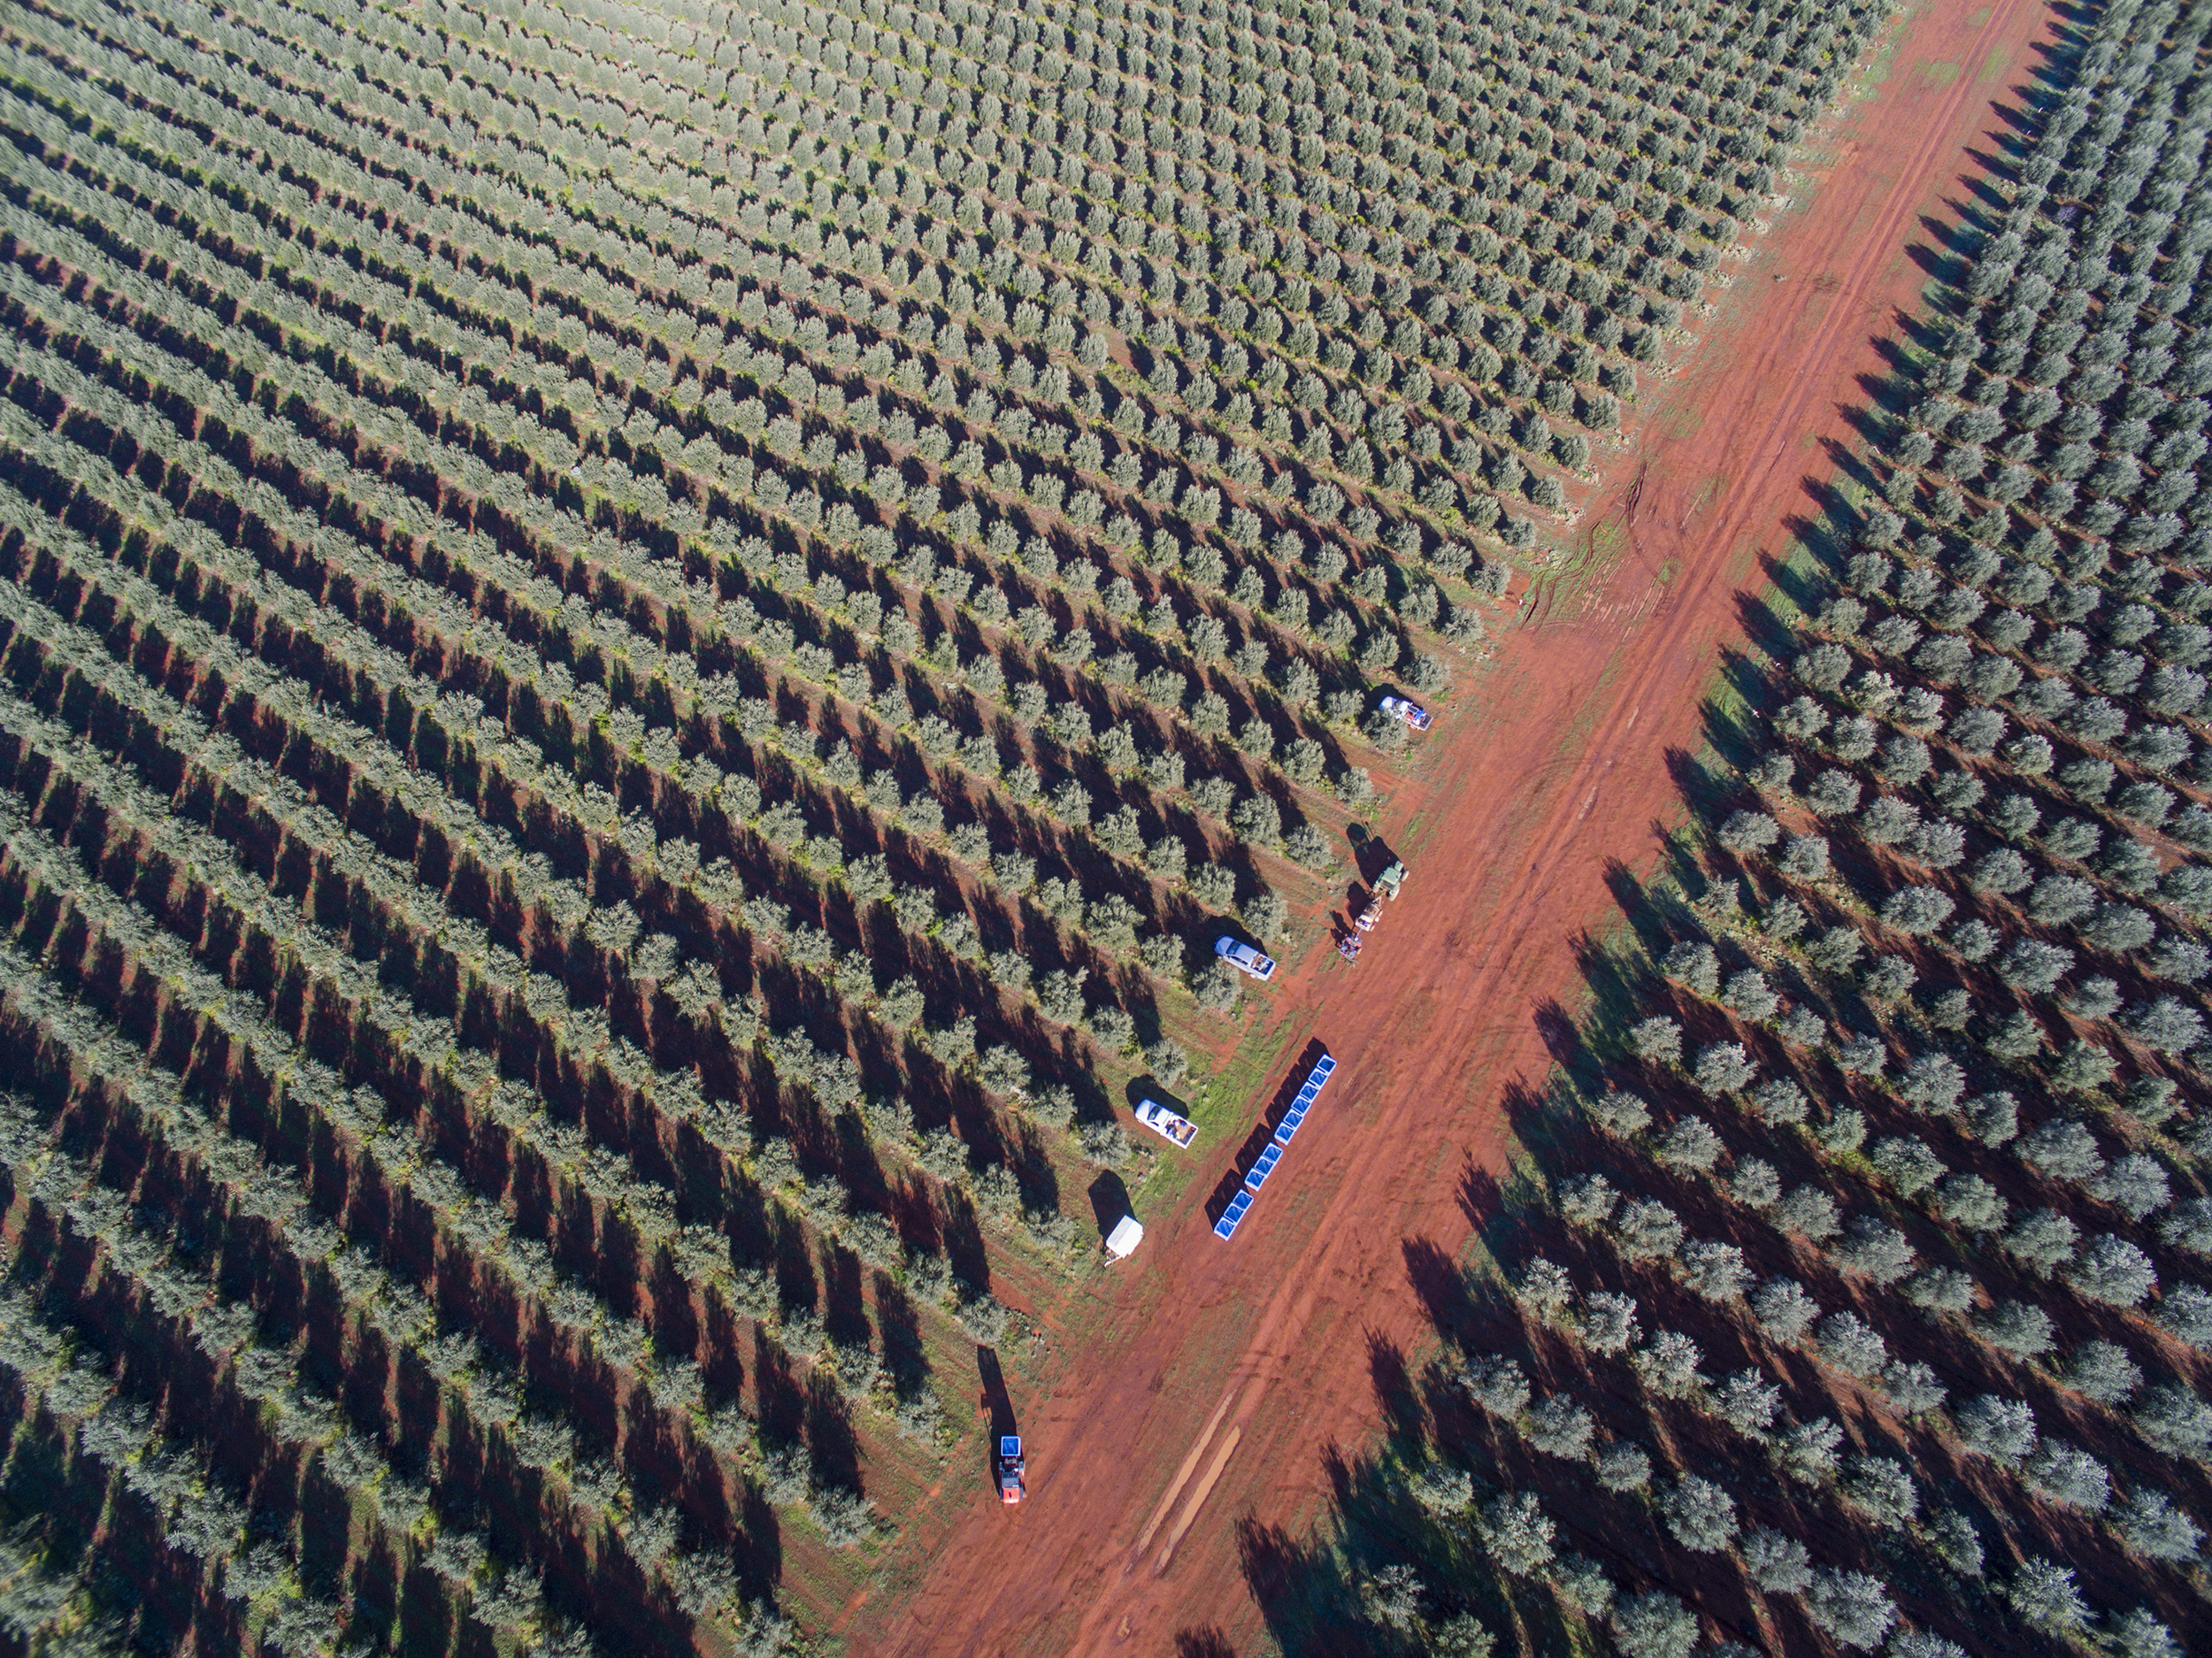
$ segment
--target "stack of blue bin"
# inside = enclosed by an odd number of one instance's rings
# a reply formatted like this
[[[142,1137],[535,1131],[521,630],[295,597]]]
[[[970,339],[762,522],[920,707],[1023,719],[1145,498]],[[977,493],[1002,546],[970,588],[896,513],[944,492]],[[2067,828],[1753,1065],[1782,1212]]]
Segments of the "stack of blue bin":
[[[1336,1061],[1325,1051],[1301,1086],[1291,1105],[1212,1230],[1223,1240],[1231,1239],[1278,1166],[1335,1068]]]

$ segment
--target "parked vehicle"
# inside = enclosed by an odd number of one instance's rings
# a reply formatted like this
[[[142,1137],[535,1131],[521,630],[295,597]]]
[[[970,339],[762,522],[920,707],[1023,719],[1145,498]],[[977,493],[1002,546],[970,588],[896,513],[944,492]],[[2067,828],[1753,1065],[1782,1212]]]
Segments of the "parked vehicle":
[[[1386,694],[1380,700],[1379,706],[1382,712],[1399,720],[1415,731],[1426,731],[1432,723],[1432,717],[1418,705],[1407,699]]]
[[[1400,894],[1407,872],[1402,861],[1394,860],[1377,878],[1376,889],[1383,896],[1394,901]]]
[[[1145,1099],[1139,1103],[1135,1114],[1139,1123],[1158,1133],[1179,1148],[1187,1148],[1194,1138],[1195,1126],[1185,1117],[1152,1100]]]
[[[1228,935],[1223,935],[1216,941],[1217,955],[1255,979],[1264,982],[1273,976],[1277,964],[1274,959],[1264,955],[1254,945],[1241,942]]]
[[[1024,1478],[1025,1462],[1022,1441],[1018,1435],[1001,1435],[999,1440],[997,1475],[1002,1503],[1009,1505],[1019,1504],[1025,1494]]]

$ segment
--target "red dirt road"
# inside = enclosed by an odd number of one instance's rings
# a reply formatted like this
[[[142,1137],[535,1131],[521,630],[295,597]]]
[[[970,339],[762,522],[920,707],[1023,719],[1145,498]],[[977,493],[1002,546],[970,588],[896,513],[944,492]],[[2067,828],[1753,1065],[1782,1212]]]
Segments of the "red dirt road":
[[[1235,1240],[1212,1239],[1202,1206],[1229,1156],[1225,1134],[1200,1144],[1206,1171],[1171,1211],[1149,1217],[1141,1255],[1099,1283],[1114,1302],[1078,1349],[1057,1357],[1052,1396],[1022,1413],[1031,1473],[1027,1502],[1003,1512],[983,1483],[949,1527],[921,1517],[903,1545],[933,1562],[910,1598],[860,1596],[832,1625],[856,1654],[1161,1654],[1182,1630],[1213,1630],[1246,1653],[1267,1639],[1238,1555],[1240,1520],[1297,1533],[1329,1499],[1324,1447],[1368,1444],[1380,1425],[1371,1352],[1417,1348],[1426,1324],[1407,1268],[1409,1245],[1456,1254],[1471,1231],[1459,1195],[1468,1170],[1499,1164],[1502,1086],[1548,1064],[1534,1010],[1574,986],[1573,936],[1609,912],[1606,865],[1647,858],[1677,802],[1666,753],[1698,746],[1698,707],[1761,551],[1786,543],[1785,518],[1809,510],[1806,477],[1828,472],[1817,440],[1847,440],[1863,377],[1886,372],[1877,344],[1915,304],[1924,274],[1906,253],[1990,148],[2010,95],[2055,20],[2035,0],[1946,1],[1914,14],[1892,38],[1886,80],[1824,130],[1821,173],[1737,275],[1704,339],[1591,511],[1590,523],[1632,521],[1617,561],[1581,593],[1563,580],[1437,728],[1380,828],[1412,870],[1406,899],[1390,907],[1356,970],[1315,948],[1295,976],[1259,993],[1290,1015],[1283,1066],[1312,1035],[1339,1056],[1337,1078]]]

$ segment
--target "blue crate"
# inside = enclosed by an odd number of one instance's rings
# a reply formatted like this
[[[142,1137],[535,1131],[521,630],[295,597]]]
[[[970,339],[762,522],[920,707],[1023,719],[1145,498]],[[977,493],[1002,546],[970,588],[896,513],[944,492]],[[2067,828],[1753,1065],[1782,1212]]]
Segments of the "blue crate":
[[[1325,1055],[1314,1068],[1314,1075],[1317,1078],[1325,1081],[1336,1067],[1336,1062],[1333,1057]]]
[[[1271,1138],[1276,1144],[1286,1148],[1294,1137],[1302,1120],[1302,1116],[1286,1117],[1279,1127],[1275,1130]]]
[[[1317,1096],[1318,1087],[1311,1082],[1299,1091],[1293,1106],[1294,1109],[1302,1109],[1311,1104]]]
[[[1258,1194],[1281,1159],[1283,1148],[1271,1141],[1256,1160],[1252,1170],[1246,1177],[1243,1184],[1251,1193]]]
[[[1252,1194],[1240,1188],[1225,1209],[1224,1213],[1214,1227],[1215,1234],[1225,1240],[1231,1238],[1253,1202]]]

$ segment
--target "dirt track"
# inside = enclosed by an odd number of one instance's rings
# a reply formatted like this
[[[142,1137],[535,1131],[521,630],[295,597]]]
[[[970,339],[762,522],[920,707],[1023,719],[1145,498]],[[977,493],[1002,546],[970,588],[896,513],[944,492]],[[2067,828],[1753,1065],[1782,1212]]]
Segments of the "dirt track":
[[[1233,1242],[1210,1238],[1202,1207],[1227,1146],[1200,1144],[1213,1161],[1175,1211],[1149,1217],[1141,1255],[1105,1282],[1117,1301],[1083,1350],[1064,1357],[1053,1396],[1023,1413],[1032,1473],[1028,1503],[1006,1514],[982,1485],[949,1529],[905,1540],[935,1562],[910,1599],[857,1599],[833,1626],[857,1654],[1171,1652],[1179,1631],[1211,1631],[1246,1653],[1262,1643],[1264,1620],[1240,1561],[1239,1522],[1296,1534],[1329,1496],[1325,1447],[1364,1445],[1378,1431],[1377,1364],[1420,1344],[1425,1322],[1408,1268],[1417,1248],[1455,1254],[1471,1230],[1461,1196],[1470,1170],[1495,1167],[1501,1090],[1548,1063],[1534,1013],[1547,999],[1572,994],[1575,934],[1608,913],[1607,865],[1645,860],[1676,801],[1668,751],[1698,746],[1697,708],[1762,551],[1778,551],[1829,465],[1819,443],[1848,439],[1847,418],[1926,277],[1907,250],[1927,241],[1920,216],[1947,221],[2003,125],[1993,109],[2024,76],[2055,19],[2032,0],[1947,1],[1916,12],[1892,38],[1886,79],[1825,131],[1822,173],[1747,263],[1678,381],[1647,395],[1655,411],[1585,520],[1628,526],[1609,567],[1540,595],[1479,686],[1443,720],[1380,828],[1408,856],[1413,879],[1355,970],[1316,948],[1295,977],[1263,993],[1294,1015],[1285,1055],[1317,1036],[1340,1060],[1335,1082]]]

